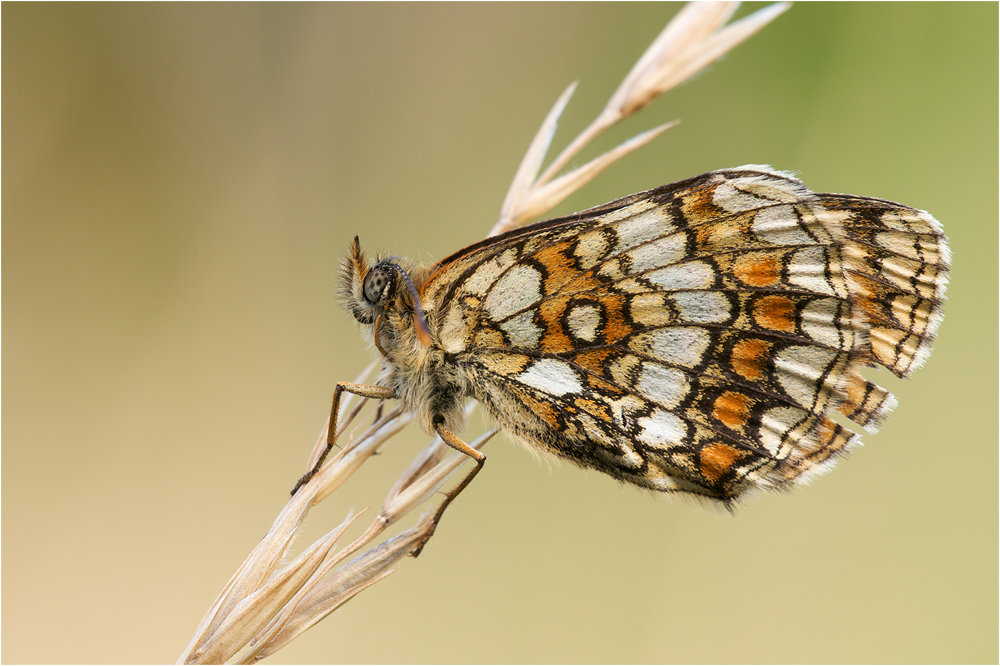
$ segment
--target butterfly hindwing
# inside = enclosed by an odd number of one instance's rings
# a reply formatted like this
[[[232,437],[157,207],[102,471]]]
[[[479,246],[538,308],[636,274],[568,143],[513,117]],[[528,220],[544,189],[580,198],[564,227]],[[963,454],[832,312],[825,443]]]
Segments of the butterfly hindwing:
[[[569,216],[523,228],[469,247],[438,264],[422,287],[422,300],[450,363],[468,377],[475,395],[510,433],[533,446],[629,482],[661,490],[681,490],[728,501],[752,486],[778,487],[825,469],[829,460],[853,444],[857,436],[829,418],[835,408],[871,430],[894,403],[890,394],[860,377],[859,368],[877,362],[904,373],[924,354],[936,326],[947,263],[943,238],[932,217],[890,202],[812,193],[793,177],[756,166],[705,174]]]

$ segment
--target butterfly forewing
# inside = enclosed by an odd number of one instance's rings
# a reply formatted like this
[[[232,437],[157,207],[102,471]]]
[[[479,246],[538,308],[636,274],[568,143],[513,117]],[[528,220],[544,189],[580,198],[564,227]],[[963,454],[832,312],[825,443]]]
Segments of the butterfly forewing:
[[[544,222],[471,246],[436,265],[421,289],[421,299],[450,371],[464,375],[473,393],[511,434],[530,445],[629,482],[663,491],[681,490],[728,501],[753,486],[776,487],[824,469],[833,456],[850,447],[857,436],[829,418],[835,408],[870,430],[892,406],[891,395],[860,377],[859,369],[876,361],[903,375],[925,357],[937,325],[947,268],[947,250],[936,222],[927,214],[881,200],[812,193],[794,178],[755,166],[711,173],[635,195],[568,217]]]

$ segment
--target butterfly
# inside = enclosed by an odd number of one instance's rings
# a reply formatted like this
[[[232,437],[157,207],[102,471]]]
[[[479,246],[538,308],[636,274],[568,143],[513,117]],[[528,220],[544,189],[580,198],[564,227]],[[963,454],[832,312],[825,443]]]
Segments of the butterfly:
[[[902,378],[925,362],[939,324],[950,262],[947,240],[930,214],[882,199],[812,192],[793,176],[758,165],[712,172],[630,196],[576,214],[531,225],[476,243],[429,267],[394,258],[368,259],[356,238],[342,265],[342,300],[382,356],[383,370],[375,385],[337,384],[327,451],[332,447],[339,400],[344,391],[376,399],[397,399],[417,416],[424,428],[475,460],[476,465],[445,499],[433,521],[481,469],[486,457],[459,439],[466,400],[476,399],[508,435],[532,449],[605,473],[621,481],[658,491],[691,494],[730,505],[753,489],[783,489],[829,470],[837,457],[856,445],[860,436],[831,418],[837,412],[872,433],[896,404],[892,394],[861,376],[862,368],[881,365]]]

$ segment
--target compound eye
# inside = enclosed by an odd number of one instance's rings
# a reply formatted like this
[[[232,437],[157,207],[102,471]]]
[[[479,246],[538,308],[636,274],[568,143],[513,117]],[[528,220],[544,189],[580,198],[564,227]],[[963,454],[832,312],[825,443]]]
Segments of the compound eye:
[[[369,302],[373,304],[378,304],[383,295],[390,280],[390,272],[384,268],[373,268],[366,276],[364,280],[363,289],[364,298]]]

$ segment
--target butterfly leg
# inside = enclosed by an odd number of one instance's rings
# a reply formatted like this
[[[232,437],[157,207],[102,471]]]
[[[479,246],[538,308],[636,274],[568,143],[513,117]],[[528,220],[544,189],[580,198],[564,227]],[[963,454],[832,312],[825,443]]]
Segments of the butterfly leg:
[[[326,448],[310,471],[301,477],[290,494],[294,496],[301,486],[308,482],[319,470],[335,443],[337,430],[337,415],[339,410],[341,395],[345,392],[367,398],[384,399],[390,399],[395,397],[394,389],[379,386],[342,382],[337,384],[333,396]]]
[[[444,494],[445,498],[432,519],[429,530],[415,550],[411,553],[413,557],[417,557],[433,534],[443,514],[448,506],[469,484],[478,473],[485,463],[486,457],[483,453],[471,447],[442,425],[436,423],[434,427],[437,433],[448,446],[473,459],[476,464],[456,487]]]

